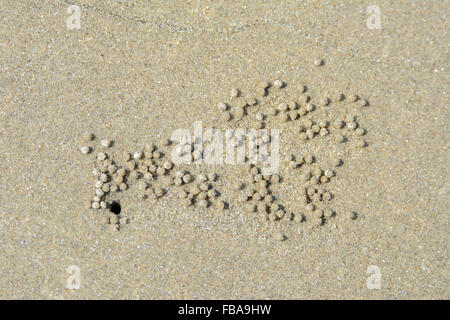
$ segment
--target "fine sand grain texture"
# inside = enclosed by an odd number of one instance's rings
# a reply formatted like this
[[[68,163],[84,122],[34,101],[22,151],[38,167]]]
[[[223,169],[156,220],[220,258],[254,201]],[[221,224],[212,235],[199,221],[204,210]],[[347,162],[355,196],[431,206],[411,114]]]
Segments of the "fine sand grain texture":
[[[237,298],[304,299],[449,299],[449,170],[448,27],[449,1],[343,1],[258,1],[181,1],[16,0],[0,2],[0,298],[7,299],[233,299]],[[127,190],[112,192],[106,186],[105,205],[119,201],[122,210],[118,216],[105,209],[88,209],[86,204],[95,194],[93,170],[98,152],[104,152],[120,166],[125,166],[124,153],[139,151],[154,141],[165,154],[154,162],[160,166],[169,159],[171,147],[160,143],[181,127],[193,131],[195,121],[201,121],[203,128],[258,128],[262,115],[265,128],[280,129],[280,183],[269,183],[275,199],[293,219],[255,213],[249,204],[241,202],[245,189],[236,188],[240,182],[248,183],[249,172],[244,165],[188,165],[159,171],[144,200],[139,179],[133,180],[131,170],[125,179]],[[337,158],[344,160],[324,184],[332,197],[326,207],[334,210],[336,216],[319,218],[305,208],[317,198],[306,196],[300,179],[309,164],[295,167],[284,159],[289,154],[297,156],[314,155],[322,169]],[[196,197],[194,206],[186,206],[178,187],[170,185],[170,171],[188,170],[196,180],[200,173],[217,173],[210,205]],[[353,122],[347,117],[355,114],[357,126],[365,129],[361,138],[351,126],[344,128],[345,142],[336,142],[338,131],[330,123],[327,136],[310,132],[312,139],[302,140],[299,125],[305,119]],[[300,99],[303,84],[317,109],[296,120],[283,122],[283,115],[270,116],[270,109],[289,99]],[[235,87],[245,96],[259,98],[256,105],[248,107],[240,120],[239,98],[229,98]],[[374,27],[367,10],[373,4],[380,9],[380,29]],[[80,10],[80,29],[69,19],[68,7],[75,4]],[[322,98],[337,92],[345,93],[346,101],[326,103]],[[218,104],[229,101],[233,114],[229,122]],[[369,102],[364,108],[349,102],[352,93]],[[273,83],[266,97],[260,97],[262,80]],[[295,216],[301,213],[308,219],[302,223]],[[94,133],[95,139],[87,142],[86,133]],[[282,80],[286,87],[278,89],[276,79]],[[368,146],[360,148],[358,140],[364,139]]]

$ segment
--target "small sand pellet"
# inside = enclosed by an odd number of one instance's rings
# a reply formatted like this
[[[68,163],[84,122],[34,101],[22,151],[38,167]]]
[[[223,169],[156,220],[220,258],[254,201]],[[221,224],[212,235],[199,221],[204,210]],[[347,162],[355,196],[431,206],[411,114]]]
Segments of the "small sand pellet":
[[[286,240],[286,236],[282,233],[280,232],[276,232],[273,237],[275,237],[273,238],[277,241],[282,241]]]
[[[144,181],[140,181],[138,184],[138,189],[143,191],[146,190],[147,186],[147,183]]]
[[[130,158],[132,158],[130,153],[129,152],[125,152],[123,155],[123,160],[126,162],[130,160],[132,159]]]
[[[218,109],[221,111],[226,111],[228,109],[228,105],[226,103],[222,102],[221,101],[218,105]]]
[[[275,203],[272,203],[270,207],[271,212],[275,212],[279,210],[280,208],[279,204]]]
[[[289,111],[288,116],[289,114],[289,118],[292,120],[295,120],[299,118],[299,115],[297,111],[293,110],[291,111]]]
[[[338,102],[343,100],[344,98],[344,96],[342,92],[337,91],[333,93],[332,97],[333,101],[334,101]]]
[[[264,115],[262,113],[258,112],[255,116],[256,120],[260,121],[264,119]]]
[[[308,140],[308,137],[306,133],[305,132],[301,132],[299,135],[299,139],[302,141],[304,141]]]
[[[117,168],[116,166],[111,164],[111,165],[108,166],[108,173],[112,174],[116,172]]]
[[[243,107],[237,106],[235,109],[234,116],[235,120],[239,120],[242,119],[245,113],[245,111]]]
[[[106,193],[101,189],[96,189],[95,194],[100,197],[104,197],[102,196]]]
[[[357,142],[357,146],[360,148],[365,148],[367,146],[367,142],[364,140],[358,140]]]
[[[188,183],[192,181],[192,176],[189,174],[185,174],[182,179],[184,183]]]
[[[95,177],[97,177],[102,173],[96,168],[95,167],[92,171],[92,175]]]
[[[272,203],[274,199],[272,195],[270,194],[268,194],[264,196],[264,200],[265,202],[270,204],[271,203]]]
[[[330,100],[326,97],[324,97],[319,100],[319,104],[322,106],[328,106],[330,102]]]
[[[90,153],[91,149],[89,146],[82,146],[80,150],[82,154],[86,154]]]
[[[260,201],[262,197],[261,196],[259,193],[253,193],[255,194],[251,197],[255,200],[258,201]]]
[[[345,123],[341,120],[335,120],[333,123],[333,127],[337,129],[339,129],[343,128],[344,124]]]
[[[288,104],[286,103],[282,103],[278,105],[278,110],[282,112],[286,112],[288,109]]]
[[[143,152],[142,151],[138,151],[133,154],[133,158],[136,160],[138,160],[142,159],[143,155]]]
[[[155,195],[159,198],[163,196],[164,194],[164,190],[162,188],[158,187],[154,188],[154,191]]]
[[[252,197],[254,195],[255,191],[253,188],[247,188],[244,192],[247,197]]]
[[[156,149],[156,145],[153,143],[149,143],[151,144],[147,144],[144,148],[144,151],[147,153],[151,153],[155,151]]]
[[[251,174],[254,175],[258,174],[260,172],[258,167],[252,167],[250,171]]]
[[[364,129],[360,127],[356,129],[355,132],[358,136],[363,136],[365,133],[365,129]]]
[[[275,216],[276,215],[278,219],[282,219],[283,218],[285,214],[284,210],[280,209],[279,209],[275,212]]]
[[[263,87],[256,89],[256,96],[262,98],[266,96],[267,94],[267,89],[265,88],[261,88]]]
[[[315,189],[312,187],[310,187],[306,189],[306,191],[307,195],[311,197],[314,196],[315,192]]]
[[[118,185],[122,183],[124,181],[124,177],[122,176],[115,176],[113,180],[115,184],[116,183]],[[136,172],[134,171],[131,173],[135,174]]]
[[[315,169],[314,167],[312,171],[313,175],[314,175],[318,177],[320,177],[321,176],[323,172],[321,168],[319,167],[315,167]]]
[[[365,99],[360,99],[359,104],[360,107],[365,107],[369,105],[368,101]]]
[[[114,193],[115,192],[117,192],[119,188],[117,184],[113,183],[112,185],[111,183],[110,191]]]
[[[106,153],[102,152],[99,152],[97,155],[97,159],[101,161],[106,159],[107,157]]]
[[[217,209],[222,210],[224,210],[226,207],[226,203],[223,201],[218,201],[216,204]]]
[[[230,94],[232,98],[237,98],[240,94],[240,90],[238,88],[235,88],[231,89],[231,90]]]
[[[192,185],[190,189],[189,187],[189,192],[194,195],[198,195],[201,191],[198,187],[194,185],[193,187]]]
[[[110,192],[110,184],[106,183],[102,186],[102,191],[106,193]]]
[[[182,178],[174,178],[173,180],[175,185],[177,186],[181,186],[183,183],[183,182]]]
[[[332,197],[331,193],[327,192],[325,192],[322,197],[323,200],[326,201],[330,201]]]
[[[130,172],[134,170],[135,170],[135,169],[137,165],[135,161],[133,160],[126,163],[127,168],[131,171]]]
[[[314,124],[311,129],[315,132],[313,133],[319,133],[321,128],[320,127],[319,125],[315,124]]]
[[[198,201],[198,203],[199,207],[203,208],[207,208],[208,206],[208,201],[206,199],[202,199]]]
[[[127,190],[128,186],[126,183],[122,183],[119,185],[119,189],[122,191]]]
[[[229,112],[227,111],[222,114],[222,119],[225,121],[231,121],[232,119],[232,114]]]
[[[345,136],[340,134],[336,134],[334,138],[334,139],[337,143],[341,143],[345,142]]]
[[[312,155],[309,155],[305,156],[305,163],[308,164],[312,164],[314,161],[314,157]]]
[[[311,219],[311,223],[313,227],[319,227],[323,225],[323,219],[321,218],[314,217]]]
[[[278,89],[280,89],[284,86],[284,82],[281,80],[277,80],[279,79],[275,80],[273,83],[273,86]]]
[[[157,159],[161,158],[162,154],[162,153],[158,151],[154,151],[152,154],[152,155],[154,159]]]
[[[117,171],[118,176],[122,176],[123,177],[125,176],[127,172],[125,168],[119,168]]]
[[[103,139],[102,141],[101,139],[101,143],[102,147],[107,148],[109,148],[111,145],[111,140],[107,139]]]
[[[330,178],[334,176],[334,174],[335,174],[333,170],[327,169],[324,173],[326,177]]]
[[[119,217],[116,215],[112,216],[110,219],[110,223],[113,224],[118,224],[119,222]]]
[[[342,164],[343,162],[340,158],[336,158],[332,160],[332,162],[333,166],[338,167],[340,167]]]
[[[207,191],[207,194],[208,198],[212,198],[216,197],[217,193],[217,191],[213,189],[211,189]]]
[[[262,203],[258,203],[257,207],[257,211],[260,213],[265,213],[267,212],[267,208],[266,204],[261,202]]]
[[[253,98],[254,97],[250,97],[246,99],[246,104],[250,106],[256,105],[258,103],[257,99]]]
[[[322,209],[316,208],[313,213],[313,217],[318,218],[322,218],[324,214],[324,211]]]
[[[84,138],[85,141],[91,141],[95,139],[95,135],[92,133],[85,133]]]
[[[187,198],[182,199],[182,204],[186,207],[188,207],[192,205],[192,199],[191,199],[187,197]]]
[[[332,209],[328,208],[327,207],[324,211],[324,217],[329,218],[333,217],[334,215],[334,211]]]
[[[164,167],[158,167],[156,171],[157,175],[163,176],[164,174],[165,176],[166,171]]]
[[[321,128],[319,133],[321,137],[322,136],[327,136],[328,134],[329,133],[327,128]]]
[[[358,95],[354,94],[356,93],[350,92],[351,93],[347,94],[347,97],[350,102],[355,102],[359,99]]]
[[[357,123],[353,121],[351,121],[347,123],[347,127],[352,130],[355,130],[357,127]]]
[[[95,188],[99,189],[97,188],[102,188],[102,187],[104,183],[102,181],[98,180],[97,180],[94,185],[95,185]]]
[[[314,66],[318,67],[319,66],[323,66],[324,64],[324,60],[320,58],[318,58],[313,61]]]
[[[211,188],[211,184],[208,183],[208,182],[204,182],[199,185],[199,186],[202,191],[206,191],[210,189]]]
[[[307,104],[305,108],[307,112],[311,112],[315,110],[315,105],[311,103]]]
[[[163,165],[164,169],[168,170],[172,169],[173,165],[170,161],[165,161]]]

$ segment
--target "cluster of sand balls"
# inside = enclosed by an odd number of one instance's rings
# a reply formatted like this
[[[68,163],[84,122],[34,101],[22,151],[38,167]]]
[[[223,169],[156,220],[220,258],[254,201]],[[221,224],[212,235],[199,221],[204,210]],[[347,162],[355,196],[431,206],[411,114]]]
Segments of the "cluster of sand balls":
[[[305,166],[300,178],[302,185],[301,196],[298,201],[303,205],[305,212],[301,215],[305,218],[297,222],[302,222],[309,218],[313,224],[319,226],[325,224],[327,220],[331,219],[335,213],[329,206],[329,204],[333,197],[330,191],[327,190],[326,186],[335,175],[337,167],[341,165],[341,160],[337,159],[333,161],[335,168],[323,168],[314,162],[314,157],[308,154],[305,158],[292,156],[289,165],[289,169],[295,169],[301,166]]]
[[[183,168],[178,168],[170,161],[165,158],[165,153],[160,150],[170,145],[170,140],[163,140],[159,146],[152,144],[146,146],[143,150],[125,154],[121,165],[111,157],[105,150],[112,147],[112,141],[106,139],[101,141],[102,150],[96,154],[92,173],[94,177],[94,194],[85,207],[93,209],[108,209],[114,193],[126,191],[131,185],[137,185],[140,199],[155,202],[167,195],[170,188],[175,189],[176,195],[184,207],[209,208],[213,205],[220,210],[228,208],[230,204],[219,199],[220,193],[214,185],[218,175],[214,173],[202,173],[195,175]],[[312,143],[317,139],[331,137],[336,144],[346,143],[350,138],[356,141],[356,146],[363,148],[367,146],[367,142],[362,138],[367,132],[360,125],[356,116],[348,113],[344,118],[315,119],[315,111],[319,108],[329,108],[335,103],[344,103],[355,104],[362,108],[369,105],[368,101],[351,92],[346,94],[336,92],[320,97],[315,104],[305,84],[296,85],[298,93],[296,98],[281,98],[275,95],[288,85],[280,79],[272,82],[263,81],[258,84],[253,95],[244,97],[240,89],[232,88],[229,101],[219,103],[218,107],[221,112],[220,120],[239,122],[249,115],[249,110],[254,109],[254,117],[251,123],[247,123],[249,129],[261,129],[266,127],[267,121],[273,118],[296,128],[299,140],[305,143]],[[271,187],[283,182],[280,175],[262,175],[262,168],[250,163],[255,159],[245,158],[249,179],[238,186],[241,201],[247,205],[248,211],[260,214],[263,220],[275,223],[282,221],[293,223],[303,223],[308,221],[314,226],[321,226],[337,215],[331,204],[334,197],[326,185],[336,176],[339,167],[344,163],[341,158],[329,159],[328,165],[320,165],[313,153],[298,155],[291,154],[284,158],[284,168],[298,172],[298,178],[301,183],[301,196],[298,200],[303,209],[296,212],[291,212],[281,204]],[[247,135],[248,131],[238,131],[228,130],[226,138],[235,138],[232,143],[236,146],[244,144],[247,140],[250,150],[257,151],[260,147],[270,143],[270,138],[267,134],[259,137]],[[178,156],[187,157],[188,163],[195,163],[203,157],[202,148],[196,146],[196,141],[183,141],[175,147]],[[113,225],[118,229],[129,221],[126,217],[115,215],[106,217],[106,223]],[[90,144],[79,148],[82,154],[90,154],[94,149]],[[274,237],[279,240],[287,239],[283,234],[277,233]],[[87,142],[95,140],[94,134],[88,134],[86,138]],[[357,219],[356,212],[350,212],[347,216],[351,219]],[[316,65],[321,66],[324,61],[318,61]],[[268,111],[263,113],[263,107],[267,107]]]
[[[346,103],[355,105],[361,108],[369,106],[368,101],[351,92],[345,94],[341,92],[336,92],[320,97],[315,104],[312,97],[308,94],[307,86],[303,84],[297,85],[298,93],[297,98],[289,97],[280,102],[278,97],[272,94],[272,88],[276,93],[286,87],[286,83],[281,80],[275,80],[272,84],[266,80],[259,83],[252,97],[243,98],[241,90],[236,88],[231,91],[230,101],[217,104],[222,113],[222,119],[239,122],[248,112],[250,107],[255,107],[256,128],[266,128],[265,120],[273,117],[298,128],[298,136],[300,141],[307,142],[320,137],[332,136],[332,140],[336,143],[346,143],[351,136],[356,142],[356,146],[360,148],[367,147],[367,142],[362,138],[366,133],[365,129],[360,126],[355,115],[349,114],[342,118],[314,119],[314,111],[320,108],[330,108],[335,103]],[[299,212],[290,212],[279,203],[269,187],[273,182],[271,176],[261,176],[259,167],[251,166],[250,170],[251,176],[248,185],[240,184],[243,189],[241,197],[242,202],[249,202],[249,212],[259,212],[267,220],[275,222],[283,220],[301,223],[309,220],[313,226],[322,226],[337,214],[331,207],[331,202],[334,198],[331,192],[327,189],[327,185],[336,175],[338,168],[344,163],[341,158],[329,159],[327,166],[320,166],[312,154],[300,156],[290,155],[286,157],[285,162],[289,170],[299,170],[299,178],[302,186],[300,202],[303,206],[303,210]],[[249,149],[254,148],[267,141],[250,141]],[[351,212],[347,215],[351,219],[357,219],[357,213]],[[322,60],[317,60],[314,65],[319,66],[323,64]],[[265,113],[261,111],[264,105],[268,106],[268,111]],[[276,235],[276,239],[285,240],[284,235]],[[274,179],[279,181],[280,177],[275,174]]]
[[[216,207],[222,210],[227,207],[227,203],[217,199],[220,193],[214,187],[214,182],[217,178],[217,174],[213,173],[206,174],[200,173],[194,180],[190,174],[182,171],[178,171],[175,175],[179,180],[180,183],[175,183],[178,186],[177,195],[185,207],[196,206],[203,208],[207,208],[214,202],[216,202]],[[183,179],[188,175],[189,179]],[[181,175],[184,178],[180,179]]]
[[[362,148],[367,146],[367,142],[362,137],[366,133],[365,129],[361,128],[358,123],[355,115],[349,114],[343,119],[324,119],[312,120],[309,116],[319,107],[328,108],[334,103],[347,101],[350,104],[355,104],[361,108],[369,106],[368,101],[351,92],[345,95],[341,92],[334,92],[319,98],[317,104],[312,101],[312,97],[307,92],[307,86],[303,84],[297,85],[298,93],[298,97],[295,99],[290,98],[278,104],[272,104],[266,113],[258,111],[255,115],[255,123],[254,128],[261,129],[266,127],[265,121],[270,117],[274,117],[278,115],[282,122],[290,122],[294,123],[299,122],[298,129],[300,139],[304,141],[312,139],[315,137],[323,137],[333,133],[333,137],[336,142],[346,142],[349,135],[354,135],[357,139],[356,145]],[[218,107],[221,112],[221,120],[238,122],[244,118],[248,113],[249,108],[255,108],[266,103],[265,101],[270,99],[269,94],[271,89],[280,90],[286,87],[286,83],[280,80],[275,80],[272,85],[269,81],[263,81],[258,84],[254,94],[249,97],[243,97],[241,90],[236,88],[232,89],[229,102],[219,102]]]
[[[274,222],[281,221],[292,221],[300,223],[310,219],[314,225],[319,226],[325,224],[327,220],[332,218],[335,214],[334,210],[328,207],[329,202],[333,199],[332,194],[325,187],[335,175],[335,169],[328,168],[324,169],[314,163],[315,158],[312,155],[300,156],[289,155],[285,160],[289,169],[297,169],[303,166],[309,166],[300,177],[303,186],[301,194],[302,196],[297,200],[304,205],[304,212],[289,212],[278,200],[271,189],[271,185],[281,183],[282,179],[280,175],[276,174],[272,175],[261,175],[261,169],[254,165],[250,165],[249,170],[249,180],[238,185],[241,191],[240,196],[241,202],[248,203],[248,211],[261,213],[263,219]],[[339,158],[333,161],[336,167],[340,166],[342,162]]]
[[[86,209],[98,210],[111,208],[112,201],[108,201],[115,193],[125,191],[132,185],[137,185],[140,200],[148,200],[154,203],[165,196],[171,187],[178,188],[177,196],[186,207],[193,205],[203,208],[209,208],[214,201],[221,210],[228,208],[227,202],[218,199],[220,192],[214,188],[214,183],[218,177],[216,173],[199,174],[196,178],[188,171],[175,166],[171,161],[165,159],[165,155],[156,144],[145,145],[144,150],[139,150],[131,153],[125,152],[122,159],[122,164],[116,161],[104,150],[96,153],[92,173],[94,180],[94,193],[91,199],[86,201]],[[110,210],[104,210],[108,214],[105,218],[105,223],[113,225],[118,231],[122,225],[129,223],[129,219],[116,214],[110,215]],[[86,155],[95,150],[93,146],[87,145],[80,148],[81,153]],[[105,149],[112,147],[112,140],[101,140],[101,148]],[[85,142],[92,142],[96,137],[92,134],[87,134]],[[171,144],[170,140],[165,140],[161,143],[161,147],[166,147]],[[188,144],[181,144],[182,148]]]
[[[249,177],[246,183],[239,184],[239,189],[241,189],[240,198],[242,202],[248,203],[248,210],[251,212],[257,212],[262,216],[263,220],[277,221],[282,219],[289,221],[295,218],[290,213],[286,212],[285,208],[278,202],[271,189],[272,185],[280,183],[281,179],[281,176],[277,174],[269,175],[263,175],[260,168],[251,164],[249,167]]]

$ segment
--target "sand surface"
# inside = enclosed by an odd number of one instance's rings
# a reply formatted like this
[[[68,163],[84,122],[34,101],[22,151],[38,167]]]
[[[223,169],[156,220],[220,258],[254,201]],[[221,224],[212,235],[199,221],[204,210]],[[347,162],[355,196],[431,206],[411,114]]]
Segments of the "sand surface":
[[[179,299],[261,298],[282,299],[372,299],[449,298],[449,213],[448,46],[448,1],[346,1],[344,6],[338,1],[247,1],[177,1],[173,2],[76,0],[0,1],[0,298],[65,299]],[[283,79],[287,91],[304,82],[312,95],[319,96],[330,90],[353,91],[371,102],[358,117],[366,131],[367,148],[342,150],[345,161],[331,185],[336,218],[321,227],[259,221],[238,200],[239,192],[232,187],[243,177],[242,169],[232,165],[205,168],[218,173],[217,187],[231,206],[228,210],[184,208],[172,192],[155,204],[136,200],[137,192],[133,187],[119,195],[123,213],[131,222],[118,231],[102,222],[102,212],[84,209],[84,200],[92,198],[92,156],[80,154],[84,132],[93,132],[99,139],[107,138],[115,141],[110,153],[141,149],[146,143],[169,137],[175,128],[193,128],[194,121],[202,121],[204,127],[223,124],[216,104],[228,98],[232,87],[249,93],[257,82]],[[291,171],[283,169],[282,197],[285,205],[294,211],[298,193]],[[81,8],[81,29],[68,30],[66,23],[70,3]],[[381,10],[381,29],[368,29],[366,7],[376,4]],[[296,136],[283,129],[280,151],[284,154],[299,147]],[[80,268],[81,288],[66,289],[69,265]],[[368,266],[378,266],[381,278],[380,289],[368,289]],[[322,159],[338,151],[318,141],[315,148]],[[277,242],[272,235],[280,230],[288,238]],[[314,59],[324,58],[324,66],[314,66]],[[358,219],[350,220],[347,213],[357,211]]]

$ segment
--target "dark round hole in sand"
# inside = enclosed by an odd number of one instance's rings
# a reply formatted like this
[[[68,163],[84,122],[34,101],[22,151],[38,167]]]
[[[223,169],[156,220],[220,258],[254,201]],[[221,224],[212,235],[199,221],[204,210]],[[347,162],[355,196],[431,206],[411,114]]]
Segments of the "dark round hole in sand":
[[[121,210],[121,205],[117,201],[113,201],[110,206],[110,211],[113,213],[117,215],[120,214]]]

